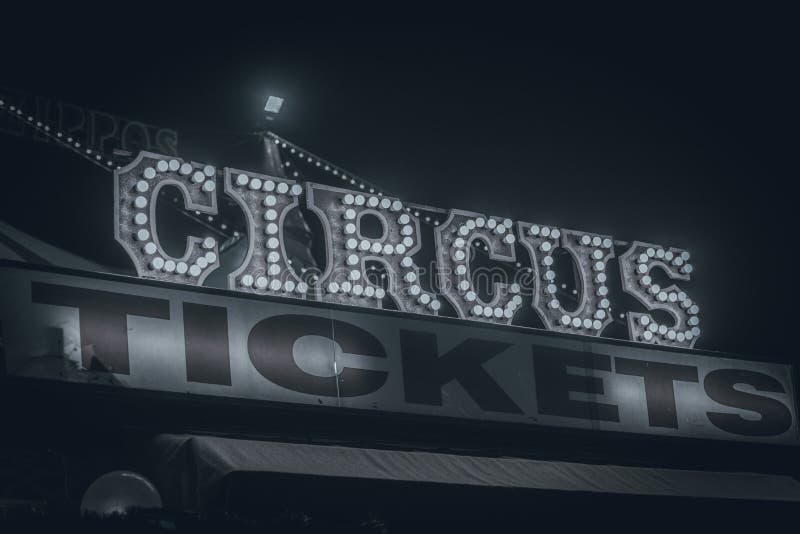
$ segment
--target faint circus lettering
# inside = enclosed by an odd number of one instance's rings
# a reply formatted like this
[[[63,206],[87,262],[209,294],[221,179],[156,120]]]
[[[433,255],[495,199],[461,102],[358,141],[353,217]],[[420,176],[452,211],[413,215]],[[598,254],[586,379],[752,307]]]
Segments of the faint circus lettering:
[[[35,110],[35,114],[52,126],[54,132],[62,132],[63,136],[78,139],[86,146],[96,147],[100,152],[110,154],[116,149],[134,153],[143,150],[157,151],[164,154],[177,155],[178,135],[177,131],[126,119],[118,116],[47,98],[29,95],[13,89],[0,87],[0,100],[11,100],[20,108]],[[25,135],[33,126],[24,121],[8,119],[6,114],[0,114],[0,132],[17,136]],[[53,137],[35,129],[33,133],[34,140],[46,143],[53,143]]]

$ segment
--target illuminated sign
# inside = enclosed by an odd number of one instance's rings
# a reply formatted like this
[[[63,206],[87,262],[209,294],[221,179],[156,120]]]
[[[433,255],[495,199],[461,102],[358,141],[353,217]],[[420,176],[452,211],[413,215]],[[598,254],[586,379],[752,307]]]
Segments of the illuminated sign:
[[[381,309],[389,298],[399,311],[438,316],[446,300],[460,319],[492,324],[511,325],[526,295],[547,330],[593,337],[600,336],[611,321],[612,295],[608,294],[609,260],[617,257],[623,290],[634,297],[650,312],[658,310],[672,319],[660,322],[650,313],[626,312],[630,340],[682,348],[692,348],[700,335],[698,305],[677,284],[662,287],[652,279],[655,269],[671,280],[689,281],[693,270],[686,250],[636,241],[618,257],[613,237],[455,209],[451,209],[446,220],[435,228],[435,283],[423,285],[421,269],[414,260],[422,246],[419,218],[400,199],[313,183],[306,183],[230,168],[220,171],[214,167],[143,151],[131,164],[115,172],[116,237],[133,260],[140,277],[201,286],[208,275],[219,266],[219,248],[214,239],[189,236],[185,253],[180,257],[171,257],[158,242],[155,201],[161,188],[168,185],[179,187],[186,209],[215,216],[221,195],[227,195],[239,204],[247,221],[249,248],[242,264],[227,276],[229,290]],[[318,216],[324,232],[326,267],[312,283],[294,270],[287,256],[283,229],[286,213],[302,204]],[[491,260],[513,266],[519,261],[530,262],[533,276],[522,280],[495,280],[488,298],[477,290],[471,264],[472,244],[484,242]],[[554,254],[559,249],[571,258],[578,274],[577,306],[567,308],[559,299]],[[367,262],[381,262],[388,278],[385,288],[368,280]],[[378,237],[362,233],[364,216],[379,220],[383,232]]]
[[[612,340],[582,339],[512,326],[468,323],[459,319],[349,307],[277,297],[268,298],[220,289],[198,288],[112,275],[73,272],[0,262],[0,315],[6,375],[126,388],[383,412],[654,435],[798,445],[798,429],[791,366]]]

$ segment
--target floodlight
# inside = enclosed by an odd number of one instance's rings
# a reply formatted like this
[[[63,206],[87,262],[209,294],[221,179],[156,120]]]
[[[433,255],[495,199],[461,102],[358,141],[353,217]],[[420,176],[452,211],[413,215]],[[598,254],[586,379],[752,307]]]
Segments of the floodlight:
[[[265,112],[276,115],[280,112],[284,99],[276,96],[270,95],[266,103],[264,110]]]

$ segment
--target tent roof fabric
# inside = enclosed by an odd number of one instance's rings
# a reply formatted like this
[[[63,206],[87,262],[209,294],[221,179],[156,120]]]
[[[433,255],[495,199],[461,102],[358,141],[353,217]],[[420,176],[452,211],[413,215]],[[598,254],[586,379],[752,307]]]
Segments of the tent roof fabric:
[[[101,265],[38,239],[0,220],[0,259],[6,259],[48,265],[57,265],[62,267],[99,272],[114,272],[110,267]]]
[[[179,491],[183,506],[203,509],[227,475],[236,472],[259,472],[493,487],[635,495],[781,501],[800,501],[800,482],[788,476],[752,473],[697,471],[657,468],[588,464],[515,458],[498,458],[336,446],[271,442],[204,436],[162,434],[154,438],[152,445],[162,492]],[[192,480],[190,489],[185,483]]]

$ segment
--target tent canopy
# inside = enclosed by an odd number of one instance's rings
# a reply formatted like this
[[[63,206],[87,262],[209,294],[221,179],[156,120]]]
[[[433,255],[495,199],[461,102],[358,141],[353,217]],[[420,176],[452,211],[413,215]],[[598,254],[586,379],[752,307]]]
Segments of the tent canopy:
[[[156,467],[162,491],[188,508],[201,510],[208,505],[225,478],[232,473],[271,473],[472,486],[629,495],[685,497],[771,501],[800,501],[800,483],[789,476],[752,473],[699,471],[611,465],[600,465],[515,458],[497,458],[309,444],[269,442],[206,436],[162,434],[153,439]]]

